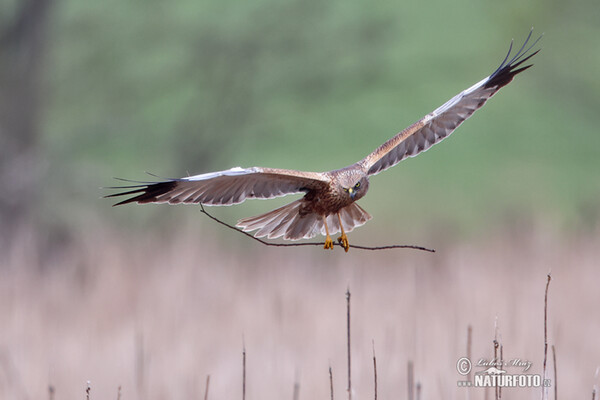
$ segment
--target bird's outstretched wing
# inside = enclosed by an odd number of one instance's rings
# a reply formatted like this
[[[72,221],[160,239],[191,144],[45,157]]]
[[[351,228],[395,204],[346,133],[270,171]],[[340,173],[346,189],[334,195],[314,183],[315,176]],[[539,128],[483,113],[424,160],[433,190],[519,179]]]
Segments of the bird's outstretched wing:
[[[521,65],[539,52],[539,50],[527,55],[541,38],[541,36],[532,44],[528,46],[533,31],[530,31],[529,35],[517,53],[511,59],[512,41],[507,55],[497,70],[489,76],[455,96],[434,111],[396,135],[378,148],[358,163],[370,175],[374,175],[391,167],[408,157],[413,157],[449,136],[458,126],[468,118],[501,88],[511,82],[515,76],[533,65]]]
[[[255,167],[249,168],[236,167],[228,170],[157,182],[140,182],[136,185],[116,187],[110,189],[128,189],[105,197],[113,197],[134,195],[114,205],[128,204],[133,202],[142,203],[167,203],[171,204],[188,203],[201,203],[207,205],[229,205],[238,204],[250,198],[265,199],[283,196],[287,194],[303,192],[315,189],[323,189],[329,184],[329,177],[324,173],[306,172],[290,170]]]

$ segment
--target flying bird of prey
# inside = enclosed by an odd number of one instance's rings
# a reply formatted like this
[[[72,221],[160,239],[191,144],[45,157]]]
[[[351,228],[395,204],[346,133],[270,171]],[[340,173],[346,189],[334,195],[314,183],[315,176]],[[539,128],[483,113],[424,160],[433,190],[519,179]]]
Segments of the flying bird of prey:
[[[435,110],[393,137],[364,158],[356,163],[341,169],[325,172],[313,172],[257,167],[245,168],[237,167],[232,169],[158,182],[139,182],[132,186],[124,186],[117,188],[127,190],[106,197],[134,195],[114,205],[133,203],[203,204],[209,206],[220,206],[238,204],[248,199],[267,199],[295,193],[305,193],[302,198],[262,215],[239,220],[237,226],[247,232],[257,231],[254,236],[292,240],[311,238],[319,234],[325,235],[324,249],[333,249],[334,245],[330,235],[340,232],[339,242],[347,253],[349,245],[346,233],[364,224],[373,217],[355,202],[365,196],[369,188],[369,178],[395,165],[406,158],[415,156],[448,136],[501,88],[511,82],[516,75],[533,65],[522,65],[538,52],[529,53],[541,37],[528,46],[532,31],[520,48],[512,58],[512,43],[506,56],[501,64],[492,74],[455,96]]]

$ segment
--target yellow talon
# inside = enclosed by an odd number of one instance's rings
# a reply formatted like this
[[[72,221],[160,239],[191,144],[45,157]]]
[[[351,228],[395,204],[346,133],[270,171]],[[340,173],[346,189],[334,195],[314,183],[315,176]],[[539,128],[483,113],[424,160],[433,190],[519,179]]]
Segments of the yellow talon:
[[[327,235],[324,246],[324,249],[332,249],[334,248],[334,244],[333,241],[329,235]]]
[[[324,226],[326,233],[326,237],[324,245],[324,249],[332,249],[334,248],[334,244],[333,241],[330,236],[328,227],[327,225],[326,216],[322,216],[322,218]]]
[[[346,252],[348,252],[349,248],[349,244],[348,239],[345,233],[344,233],[337,239],[340,244],[341,244],[345,251]]]

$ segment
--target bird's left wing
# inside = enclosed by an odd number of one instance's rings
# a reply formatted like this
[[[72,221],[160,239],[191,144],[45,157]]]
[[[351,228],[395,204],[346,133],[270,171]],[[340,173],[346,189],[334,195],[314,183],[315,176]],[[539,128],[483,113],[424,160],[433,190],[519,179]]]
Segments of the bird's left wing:
[[[326,188],[329,182],[328,176],[324,173],[255,167],[249,168],[236,167],[228,170],[209,173],[177,179],[173,179],[160,182],[139,182],[135,185],[109,188],[110,189],[127,189],[105,197],[113,197],[134,195],[114,205],[126,204],[131,202],[144,203],[167,203],[171,204],[188,203],[201,203],[207,205],[229,205],[238,204],[250,198],[266,199],[283,196],[287,194],[304,192]]]
[[[457,95],[419,121],[410,126],[386,142],[358,163],[370,175],[374,175],[391,167],[408,157],[413,157],[449,136],[458,126],[468,118],[501,88],[511,82],[515,76],[533,65],[521,65],[536,54],[539,50],[527,55],[537,43],[541,37],[532,44],[527,46],[532,34],[531,30],[529,35],[518,52],[509,60],[512,48],[512,41],[507,55],[501,64],[494,73]]]

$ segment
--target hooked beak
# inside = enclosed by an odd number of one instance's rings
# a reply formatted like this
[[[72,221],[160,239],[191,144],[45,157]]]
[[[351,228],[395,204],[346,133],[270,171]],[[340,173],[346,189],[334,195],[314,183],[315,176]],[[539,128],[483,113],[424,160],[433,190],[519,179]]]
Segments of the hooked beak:
[[[350,194],[351,199],[355,199],[354,198],[356,194],[356,192],[352,189],[354,188],[349,188],[348,190],[349,196]]]

